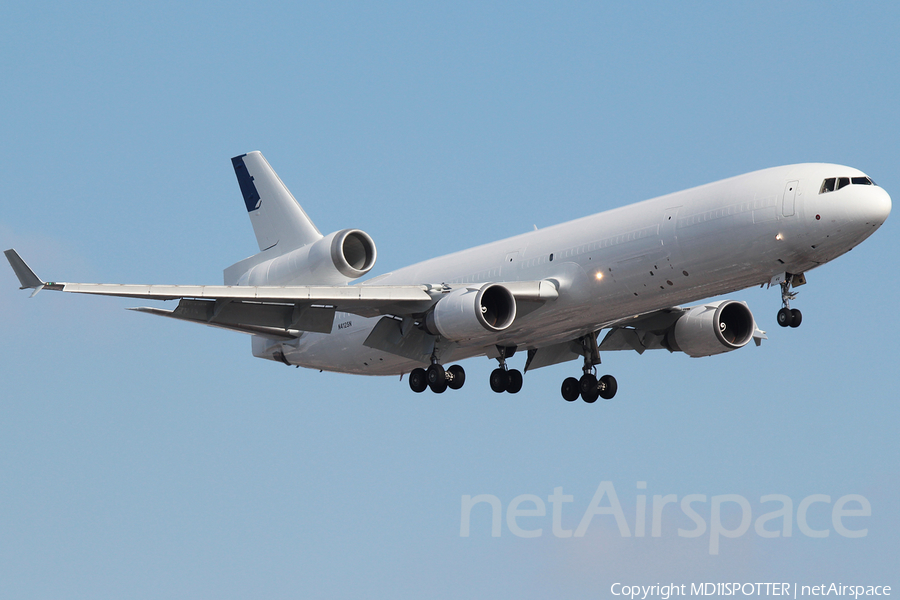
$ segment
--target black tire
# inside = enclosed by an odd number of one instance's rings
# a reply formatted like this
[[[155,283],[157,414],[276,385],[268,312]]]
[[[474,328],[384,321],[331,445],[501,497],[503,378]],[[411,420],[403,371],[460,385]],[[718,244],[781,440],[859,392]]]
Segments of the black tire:
[[[777,320],[779,325],[783,327],[791,326],[793,319],[792,310],[785,308],[783,308],[778,311],[777,316]]]
[[[433,364],[427,369],[426,374],[428,385],[434,393],[443,393],[447,388],[447,380],[444,368],[438,364]]]
[[[493,370],[490,376],[490,386],[493,391],[497,393],[503,393],[507,388],[509,384],[509,377],[506,370],[499,368]]]
[[[564,399],[569,402],[573,402],[579,398],[581,392],[580,387],[579,380],[573,377],[569,377],[562,382],[561,393]]]
[[[594,389],[593,391],[585,392],[583,390],[581,395],[584,402],[589,403],[593,403],[597,400],[600,395],[599,389]]]
[[[409,385],[412,391],[418,393],[424,392],[424,390],[428,387],[428,383],[425,369],[417,368],[411,371],[409,375]]]
[[[798,327],[802,321],[802,312],[798,309],[791,309],[792,320],[790,326],[794,328]]]
[[[433,385],[442,381],[446,380],[445,370],[441,365],[437,364],[433,364],[429,366],[426,372],[428,384]]]
[[[509,381],[506,390],[508,393],[515,394],[521,390],[523,383],[523,376],[521,372],[515,369],[507,371]]]
[[[596,377],[590,373],[586,373],[579,379],[580,392],[584,397],[585,393],[589,395],[598,390],[598,382]]]
[[[600,378],[599,383],[601,388],[599,394],[603,399],[610,400],[615,396],[617,391],[617,380],[611,375],[605,375]]]
[[[452,365],[447,370],[448,376],[448,386],[450,389],[457,390],[463,387],[466,375],[463,367],[456,365]]]

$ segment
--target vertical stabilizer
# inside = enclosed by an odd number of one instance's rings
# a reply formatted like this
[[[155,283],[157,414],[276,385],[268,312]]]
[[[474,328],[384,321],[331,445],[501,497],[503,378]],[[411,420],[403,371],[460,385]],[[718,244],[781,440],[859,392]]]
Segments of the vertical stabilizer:
[[[318,240],[323,237],[260,152],[254,151],[231,159],[251,222],[261,251],[271,249],[276,255],[285,253]]]

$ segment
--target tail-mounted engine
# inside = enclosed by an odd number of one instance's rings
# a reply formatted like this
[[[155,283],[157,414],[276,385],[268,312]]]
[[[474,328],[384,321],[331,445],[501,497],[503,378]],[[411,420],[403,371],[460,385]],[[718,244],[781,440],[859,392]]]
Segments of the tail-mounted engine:
[[[271,285],[342,284],[366,274],[374,266],[376,258],[376,247],[371,237],[363,231],[356,229],[344,229],[330,234],[312,243],[272,259],[253,266],[240,280],[239,285]]]
[[[680,350],[692,357],[708,356],[731,351],[743,347],[751,340],[756,329],[754,317],[745,303],[731,300],[723,300],[690,308],[675,323],[669,333],[667,341],[671,350],[676,351]]]
[[[460,288],[449,293],[438,301],[431,312],[427,315],[425,323],[427,331],[433,335],[440,335],[451,341],[458,341],[478,337],[489,333],[503,331],[513,323],[516,315],[516,301],[511,291],[502,285],[490,283],[477,288]]]

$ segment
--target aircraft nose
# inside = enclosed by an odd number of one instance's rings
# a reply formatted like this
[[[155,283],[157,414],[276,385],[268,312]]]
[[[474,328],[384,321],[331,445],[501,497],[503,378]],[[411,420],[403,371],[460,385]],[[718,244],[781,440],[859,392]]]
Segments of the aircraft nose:
[[[866,194],[859,207],[865,216],[866,222],[873,222],[880,226],[887,218],[891,212],[892,204],[890,196],[884,189],[877,187],[871,190],[871,193]]]

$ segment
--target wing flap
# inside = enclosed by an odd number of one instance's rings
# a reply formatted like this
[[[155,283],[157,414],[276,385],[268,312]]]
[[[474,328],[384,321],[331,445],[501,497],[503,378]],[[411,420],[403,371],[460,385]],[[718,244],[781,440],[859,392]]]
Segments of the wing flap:
[[[181,320],[253,335],[261,335],[269,338],[286,341],[295,339],[302,333],[298,331],[287,331],[282,329],[251,325],[216,323],[193,318],[183,315],[178,315],[173,311],[148,307],[139,307],[128,309],[140,312]]]
[[[400,320],[389,317],[382,317],[364,342],[365,346],[417,361],[427,365],[434,350],[435,337],[426,333],[420,329],[412,327],[404,331]]]

